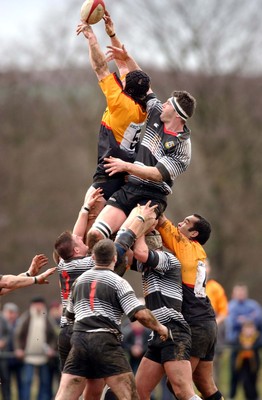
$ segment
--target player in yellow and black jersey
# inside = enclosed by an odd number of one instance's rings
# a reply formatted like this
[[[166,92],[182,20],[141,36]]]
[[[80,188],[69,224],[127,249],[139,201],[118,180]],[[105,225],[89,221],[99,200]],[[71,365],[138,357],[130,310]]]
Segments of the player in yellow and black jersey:
[[[164,246],[167,248],[177,257],[181,264],[182,283],[183,291],[183,299],[182,312],[191,329],[192,340],[191,357],[190,359],[193,373],[193,381],[205,400],[219,400],[223,399],[222,395],[215,384],[213,377],[213,361],[217,335],[217,326],[214,311],[205,290],[206,284],[206,274],[205,261],[207,256],[203,246],[209,238],[211,231],[211,227],[208,221],[198,214],[194,214],[187,217],[175,227],[165,216],[160,216],[158,229],[162,237]]]
[[[98,162],[96,170],[93,177],[93,184],[88,190],[86,197],[98,187],[103,189],[103,199],[97,205],[97,209],[92,212],[89,217],[90,221],[87,229],[91,226],[94,219],[102,208],[109,197],[125,183],[125,179],[126,173],[120,173],[112,177],[105,173],[104,162],[104,158],[112,156],[117,157],[129,162],[133,162],[135,158],[139,142],[142,127],[146,119],[147,114],[146,109],[147,93],[150,86],[150,79],[148,75],[140,69],[131,56],[126,52],[126,60],[114,60],[119,70],[119,76],[115,73],[111,73],[108,66],[108,62],[111,58],[105,56],[101,50],[96,37],[90,25],[82,22],[77,26],[77,34],[83,33],[87,40],[89,49],[89,56],[92,67],[97,76],[100,87],[106,98],[107,106],[102,118],[99,134],[97,139],[98,143]],[[124,48],[116,35],[113,23],[107,10],[104,19],[106,32],[111,39],[111,46]]]

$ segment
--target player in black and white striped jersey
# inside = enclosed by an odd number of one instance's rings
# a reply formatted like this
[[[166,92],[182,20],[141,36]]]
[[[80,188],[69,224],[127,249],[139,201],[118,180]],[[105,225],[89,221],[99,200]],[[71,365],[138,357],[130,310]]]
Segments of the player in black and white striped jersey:
[[[72,338],[72,348],[67,359],[62,376],[56,400],[77,400],[85,387],[87,378],[90,398],[94,398],[92,390],[94,382],[100,380],[109,385],[118,398],[129,400],[138,400],[133,373],[121,345],[121,318],[124,312],[132,320],[136,319],[145,326],[157,332],[161,340],[166,340],[168,336],[168,329],[161,324],[148,309],[138,301],[132,288],[128,282],[113,272],[117,257],[116,245],[109,239],[105,239],[98,242],[93,249],[93,255],[95,262],[95,267],[84,273],[75,282],[72,289],[67,308],[67,317],[75,320]]]
[[[185,171],[189,165],[191,158],[191,146],[190,131],[185,121],[193,115],[196,105],[196,101],[192,95],[185,91],[174,91],[164,104],[155,97],[150,88],[148,93],[147,110],[148,114],[145,133],[141,143],[134,163],[127,162],[115,157],[105,157],[105,171],[110,178],[119,173],[128,173],[128,182],[110,197],[105,207],[98,216],[87,236],[87,242],[90,248],[93,243],[103,237],[110,237],[111,233],[117,231],[136,204],[144,204],[150,199],[152,204],[158,204],[157,215],[163,213],[167,205],[167,197],[172,191],[173,183],[177,176]],[[110,46],[110,53],[116,59],[124,60],[128,56],[125,50]]]
[[[169,329],[169,338],[164,342],[160,341],[158,336],[154,331],[149,341],[148,348],[138,368],[136,375],[136,382],[139,396],[141,400],[149,399],[152,392],[165,374],[169,379],[177,398],[181,400],[193,400],[200,399],[194,392],[192,380],[192,371],[190,362],[191,338],[190,329],[181,312],[183,295],[182,294],[181,263],[173,254],[163,251],[161,235],[156,231],[151,232],[151,233],[136,240],[134,247],[134,254],[135,260],[131,268],[142,273],[142,278],[143,292],[146,306],[150,309],[157,319]]]

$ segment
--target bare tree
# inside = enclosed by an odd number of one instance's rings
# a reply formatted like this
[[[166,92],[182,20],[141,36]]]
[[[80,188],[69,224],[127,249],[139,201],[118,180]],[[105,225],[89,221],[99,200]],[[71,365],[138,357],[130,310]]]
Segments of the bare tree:
[[[116,25],[117,32],[127,47],[140,63],[149,66],[159,67],[174,71],[185,70],[211,74],[239,73],[248,74],[261,72],[262,64],[260,53],[262,38],[261,9],[261,0],[224,0],[196,0],[192,1],[174,0],[116,0],[111,0],[107,5]],[[84,41],[76,37],[75,28],[80,16],[80,6],[76,0],[70,0],[59,7],[53,8],[43,18],[42,24],[36,26],[34,38],[26,38],[21,35],[21,41],[15,44],[16,52],[12,54],[11,61],[19,61],[31,68],[66,68],[73,65],[86,63],[86,47]],[[103,22],[99,22],[94,28],[105,47],[109,40],[104,33]]]

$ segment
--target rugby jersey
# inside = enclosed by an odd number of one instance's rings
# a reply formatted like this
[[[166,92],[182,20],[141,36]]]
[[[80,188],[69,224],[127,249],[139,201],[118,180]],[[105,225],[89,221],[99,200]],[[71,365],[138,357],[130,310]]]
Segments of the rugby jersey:
[[[135,260],[131,268],[142,273],[142,284],[145,303],[148,309],[150,309],[155,316],[162,324],[166,324],[170,322],[178,322],[183,325],[187,325],[181,312],[182,302],[181,265],[177,258],[172,254],[165,251],[154,251],[150,250],[148,260],[145,264]]]
[[[122,83],[114,72],[100,81],[99,84],[107,100],[107,107],[103,115],[98,140],[98,163],[96,171],[94,175],[94,181],[103,178],[111,179],[104,171],[104,158],[111,156],[116,157],[129,162],[133,162],[135,158],[142,127],[145,122],[147,113],[145,109],[139,104],[133,100],[130,96],[123,91]],[[113,179],[115,179],[119,176],[123,177],[124,173],[114,174]]]
[[[185,124],[184,131],[175,133],[167,130],[160,118],[162,111],[162,103],[153,95],[149,95],[147,103],[147,110],[148,114],[145,133],[142,140],[136,157],[135,164],[142,166],[150,166],[158,168],[163,178],[163,182],[155,182],[148,179],[142,179],[131,174],[128,179],[129,182],[136,185],[142,185],[153,190],[157,190],[165,194],[173,192],[171,188],[176,177],[187,169],[191,158],[191,147],[190,132]]]
[[[163,241],[163,245],[173,253],[177,257],[181,264],[181,269],[183,293],[183,301],[182,312],[186,320],[189,324],[193,324],[194,322],[215,319],[215,315],[209,299],[206,295],[206,280],[205,261],[207,257],[202,245],[196,241],[190,240],[180,233],[177,227],[176,228],[168,219],[158,230],[160,233]]]
[[[209,299],[215,312],[216,316],[220,316],[222,315],[226,317],[228,314],[228,302],[226,294],[224,289],[221,284],[213,279],[208,279],[206,285],[206,292]]]
[[[65,260],[61,259],[57,267],[59,275],[60,290],[61,300],[63,308],[63,313],[61,317],[60,324],[60,328],[70,324],[64,314],[73,283],[81,274],[94,266],[94,260],[89,256],[84,257],[79,257],[73,258],[69,260]]]
[[[81,275],[75,282],[67,306],[67,315],[75,314],[74,331],[111,331],[117,335],[121,334],[121,319],[124,313],[126,314],[131,321],[134,320],[134,314],[138,311],[145,308],[136,297],[132,288],[128,282],[109,269],[92,268]]]

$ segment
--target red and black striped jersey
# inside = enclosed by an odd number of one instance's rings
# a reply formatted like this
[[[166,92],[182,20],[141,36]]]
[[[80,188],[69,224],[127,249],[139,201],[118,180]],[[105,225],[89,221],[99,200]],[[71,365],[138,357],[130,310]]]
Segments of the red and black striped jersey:
[[[71,259],[67,261],[61,259],[58,265],[59,280],[60,286],[60,290],[61,300],[63,308],[63,311],[66,309],[67,303],[71,290],[72,286],[74,282],[81,274],[94,266],[94,260],[89,255],[85,257],[80,257]],[[69,324],[69,323],[63,312],[63,315],[61,317],[60,326],[63,327]]]
[[[67,313],[75,315],[74,331],[81,331],[112,330],[121,334],[120,326],[122,317],[124,312],[132,322],[135,313],[141,309],[145,308],[136,297],[131,285],[124,279],[108,268],[93,268],[84,273],[76,280],[69,298],[67,309]]]

